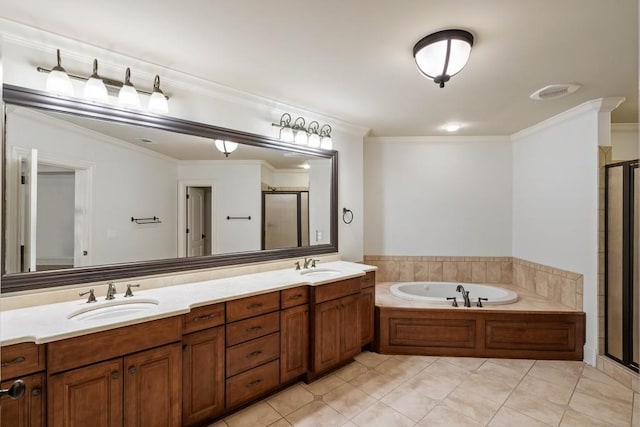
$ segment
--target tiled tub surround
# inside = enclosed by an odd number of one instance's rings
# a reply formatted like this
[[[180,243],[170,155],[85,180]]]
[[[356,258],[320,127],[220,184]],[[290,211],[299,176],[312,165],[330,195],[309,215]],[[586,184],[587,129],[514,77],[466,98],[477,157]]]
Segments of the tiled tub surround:
[[[84,322],[66,318],[68,314],[87,306],[85,297],[79,298],[75,289],[75,298],[71,301],[0,311],[0,342],[2,346],[26,342],[44,343],[169,317],[186,313],[196,307],[303,285],[314,286],[354,277],[364,276],[365,272],[375,270],[375,267],[341,261],[334,261],[323,265],[324,268],[337,270],[340,274],[329,277],[315,277],[303,276],[292,268],[205,281],[174,286],[169,286],[143,290],[134,290],[135,296],[132,300],[139,298],[159,300],[159,304],[155,307],[137,314],[128,315],[113,319],[102,319]],[[120,285],[116,298],[121,299],[125,289]],[[98,304],[104,303],[104,297],[100,296]]]
[[[531,292],[551,302],[559,303],[571,308],[581,310],[583,305],[583,279],[581,274],[555,268],[511,257],[445,257],[423,256],[365,256],[365,264],[378,266],[377,277],[379,282],[442,281],[468,283],[477,283],[513,285]]]

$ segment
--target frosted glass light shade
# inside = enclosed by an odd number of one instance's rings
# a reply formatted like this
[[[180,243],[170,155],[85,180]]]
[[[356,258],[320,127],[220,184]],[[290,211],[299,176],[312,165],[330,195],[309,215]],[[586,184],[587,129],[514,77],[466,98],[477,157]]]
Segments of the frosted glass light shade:
[[[317,134],[310,134],[308,140],[308,145],[313,148],[319,148],[321,144],[321,139],[319,135]]]
[[[101,79],[91,77],[86,83],[84,89],[84,98],[90,101],[94,101],[104,103],[108,103],[108,95],[106,87]]]
[[[149,100],[148,108],[150,112],[160,114],[167,114],[169,110],[168,106],[168,102],[164,95],[159,92],[153,92],[150,97]]]
[[[417,65],[420,71],[426,76],[442,87],[453,76],[460,72],[468,61],[473,43],[473,37],[469,32],[462,30],[444,30],[427,36],[420,40],[414,47],[413,53]]]
[[[283,127],[280,132],[280,134],[279,139],[285,142],[293,142],[294,138],[293,131],[290,127]]]
[[[229,154],[233,152],[238,148],[238,144],[234,142],[221,140],[215,140],[214,142],[217,149],[228,157]]]
[[[133,86],[123,85],[119,92],[118,101],[119,105],[126,108],[140,109],[140,101],[139,96],[137,92]]]
[[[321,144],[320,148],[329,150],[333,149],[332,140],[330,136],[325,136],[321,138]]]
[[[47,78],[46,85],[46,90],[54,94],[68,96],[73,96],[74,94],[73,87],[70,78],[64,70],[57,70],[54,68],[49,74]]]
[[[299,130],[296,132],[295,139],[295,144],[300,145],[307,145],[308,141],[308,136],[305,130]]]

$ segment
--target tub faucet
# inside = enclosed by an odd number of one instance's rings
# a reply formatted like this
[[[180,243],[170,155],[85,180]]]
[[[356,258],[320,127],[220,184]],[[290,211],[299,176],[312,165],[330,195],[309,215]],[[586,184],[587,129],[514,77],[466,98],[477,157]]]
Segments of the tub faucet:
[[[457,292],[461,292],[464,302],[464,307],[471,307],[471,304],[469,296],[469,291],[465,291],[464,287],[463,286],[459,284],[456,289]]]

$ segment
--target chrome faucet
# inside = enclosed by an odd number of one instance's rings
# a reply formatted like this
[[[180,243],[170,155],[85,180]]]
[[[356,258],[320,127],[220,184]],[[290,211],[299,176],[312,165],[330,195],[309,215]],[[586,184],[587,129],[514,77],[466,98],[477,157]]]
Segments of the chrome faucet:
[[[111,300],[115,299],[116,289],[114,284],[113,283],[109,283],[108,286],[108,288],[106,296],[106,300]]]
[[[463,286],[459,284],[456,289],[457,292],[461,292],[464,302],[464,307],[471,307],[471,304],[469,296],[469,291],[465,291],[464,287]]]
[[[314,261],[312,258],[307,258],[305,257],[303,268],[306,269],[307,269],[311,266]]]

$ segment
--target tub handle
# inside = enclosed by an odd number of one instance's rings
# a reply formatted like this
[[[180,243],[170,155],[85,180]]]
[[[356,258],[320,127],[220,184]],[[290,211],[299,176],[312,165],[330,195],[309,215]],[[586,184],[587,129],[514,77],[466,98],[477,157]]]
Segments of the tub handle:
[[[456,297],[448,297],[445,299],[450,300],[454,301],[452,303],[452,307],[458,307],[458,303],[457,302]]]
[[[478,307],[483,307],[482,301],[488,301],[488,298],[483,298],[479,297],[478,300],[477,304],[475,305]]]

